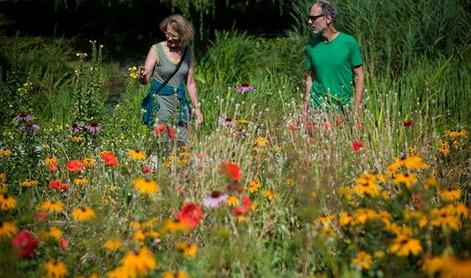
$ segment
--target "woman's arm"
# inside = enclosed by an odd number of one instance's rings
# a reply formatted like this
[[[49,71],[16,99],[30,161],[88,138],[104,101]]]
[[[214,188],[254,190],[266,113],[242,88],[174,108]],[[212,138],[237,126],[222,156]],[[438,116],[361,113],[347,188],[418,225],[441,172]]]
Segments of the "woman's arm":
[[[139,70],[139,75],[138,79],[139,83],[144,84],[148,83],[151,77],[157,58],[156,49],[152,46],[148,52],[144,67]]]
[[[196,121],[199,125],[203,120],[203,116],[201,112],[201,104],[198,99],[196,85],[194,77],[194,55],[192,50],[191,49],[189,65],[188,66],[189,68],[187,78],[187,88],[189,96],[190,97],[196,118]]]

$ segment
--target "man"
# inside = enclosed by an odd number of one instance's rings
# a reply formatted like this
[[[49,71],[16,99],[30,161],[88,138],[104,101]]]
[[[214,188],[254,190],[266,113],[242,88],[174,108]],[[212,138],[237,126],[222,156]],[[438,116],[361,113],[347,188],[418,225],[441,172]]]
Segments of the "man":
[[[341,109],[351,104],[352,90],[352,81],[355,89],[354,113],[358,118],[361,114],[361,104],[363,96],[364,82],[363,60],[361,55],[359,46],[355,38],[342,32],[336,31],[335,22],[337,12],[333,4],[324,0],[314,2],[311,7],[308,22],[312,27],[315,35],[306,46],[305,54],[306,86],[303,102],[303,112],[306,115],[310,106],[315,109],[330,108]]]

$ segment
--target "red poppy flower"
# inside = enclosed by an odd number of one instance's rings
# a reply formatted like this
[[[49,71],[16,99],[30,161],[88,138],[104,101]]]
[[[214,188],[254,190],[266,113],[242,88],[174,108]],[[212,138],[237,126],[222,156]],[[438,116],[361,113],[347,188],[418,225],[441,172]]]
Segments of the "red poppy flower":
[[[411,119],[406,119],[404,120],[403,121],[403,125],[407,127],[411,126],[413,122]]]
[[[241,200],[241,205],[235,208],[234,208],[233,212],[235,216],[243,215],[247,214],[249,211],[252,203],[249,197],[245,195],[244,195]]]
[[[158,124],[154,127],[153,131],[153,135],[159,137],[161,133],[166,131],[167,128],[166,125],[162,124]]]
[[[240,168],[237,164],[230,162],[223,162],[221,166],[221,171],[223,175],[225,175],[229,176],[232,180],[233,181],[239,181],[241,177]]]
[[[84,168],[84,163],[82,161],[78,160],[72,160],[67,163],[67,170],[70,172],[75,172],[82,171]]]
[[[194,203],[187,203],[182,205],[182,207],[179,212],[177,212],[176,218],[180,221],[186,223],[190,228],[194,228],[197,227],[202,217],[202,210],[200,206]]]
[[[101,153],[101,157],[104,162],[105,166],[117,166],[119,163],[116,157],[113,152],[109,151],[104,151]]]
[[[23,230],[19,233],[12,239],[11,244],[19,256],[25,258],[31,258],[35,249],[37,248],[39,242],[38,241],[31,232],[30,232],[26,230]]]
[[[352,144],[351,149],[352,147],[352,151],[356,152],[360,150],[360,149],[364,147],[363,143],[360,141],[354,141]]]
[[[151,166],[144,166],[142,169],[142,173],[147,174],[149,174],[153,172],[153,170]]]
[[[171,127],[167,127],[167,131],[169,138],[173,140],[174,139],[176,138],[176,133],[175,129],[174,129]]]
[[[68,183],[60,181],[61,180],[56,179],[54,180],[52,180],[49,184],[49,188],[56,190],[58,192],[60,192],[67,191],[69,188],[70,187]]]

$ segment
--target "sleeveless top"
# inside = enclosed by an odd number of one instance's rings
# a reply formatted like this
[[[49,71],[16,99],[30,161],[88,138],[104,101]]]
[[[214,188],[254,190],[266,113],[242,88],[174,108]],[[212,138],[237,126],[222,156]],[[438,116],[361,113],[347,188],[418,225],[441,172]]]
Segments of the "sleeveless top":
[[[168,54],[164,48],[163,41],[152,46],[155,51],[157,55],[156,63],[154,67],[153,78],[159,82],[159,83],[163,83],[175,70],[179,61],[175,63],[169,59]],[[169,81],[167,85],[172,87],[176,89],[182,85],[186,85],[186,80],[189,68],[189,64],[192,54],[192,49],[188,46],[183,62],[179,69],[175,74]]]

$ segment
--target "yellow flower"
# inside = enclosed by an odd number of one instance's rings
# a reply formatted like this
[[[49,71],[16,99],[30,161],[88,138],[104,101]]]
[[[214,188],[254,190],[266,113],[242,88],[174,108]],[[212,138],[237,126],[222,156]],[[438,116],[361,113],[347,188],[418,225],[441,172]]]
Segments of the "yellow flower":
[[[322,226],[321,231],[324,235],[328,236],[335,237],[336,235],[335,231],[329,226]]]
[[[439,141],[439,152],[444,156],[448,156],[450,151],[450,147],[449,142],[445,141]]]
[[[54,156],[47,156],[44,160],[44,161],[46,165],[50,165],[57,164],[57,160],[58,161],[56,157]]]
[[[444,267],[450,261],[445,257],[426,257],[423,262],[422,267],[423,271],[427,274],[432,276],[433,275],[438,272],[441,272]]]
[[[236,218],[236,222],[239,223],[246,223],[248,219],[247,218],[246,216],[242,215],[238,215]]]
[[[353,220],[353,218],[350,213],[345,212],[341,212],[338,218],[339,224],[341,227],[349,225]]]
[[[227,203],[229,206],[233,207],[237,206],[240,202],[238,198],[235,196],[228,196]]]
[[[371,267],[372,261],[372,256],[367,253],[363,251],[360,251],[353,260],[352,263],[357,266],[361,269],[368,269]]]
[[[275,196],[274,197],[274,193],[272,191],[268,190],[263,190],[262,192],[262,196],[266,198],[270,201],[273,201]]]
[[[39,184],[38,180],[34,179],[27,179],[21,182],[21,186],[25,187],[29,187],[36,186]]]
[[[467,131],[464,129],[460,129],[456,131],[448,130],[444,132],[445,136],[446,136],[450,137],[454,139],[461,138],[467,138]]]
[[[46,239],[49,238],[53,238],[58,241],[61,239],[63,234],[61,230],[56,227],[50,227],[41,232],[41,237]]]
[[[335,222],[335,215],[324,215],[322,214],[314,221],[316,224],[327,225],[331,224],[334,220]]]
[[[427,225],[428,221],[426,216],[420,211],[411,210],[407,209],[404,209],[403,215],[406,220],[415,220],[420,228],[424,228]]]
[[[247,191],[250,193],[256,193],[259,189],[261,185],[260,184],[256,179],[254,179],[249,183]]]
[[[467,218],[469,215],[469,209],[465,204],[460,202],[460,203],[453,204],[449,204],[444,207],[444,208],[452,214],[457,216],[461,216],[465,218]]]
[[[189,278],[189,275],[185,272],[170,272],[168,271],[163,273],[162,278]]]
[[[409,169],[416,170],[423,170],[428,168],[428,166],[423,160],[421,157],[414,155],[406,157],[406,158],[403,162],[405,167]]]
[[[403,157],[395,159],[395,161],[388,166],[388,168],[389,172],[394,173],[396,173],[401,167],[405,166],[404,162],[406,158],[404,155]]]
[[[418,154],[418,150],[417,146],[409,146],[408,150],[408,154],[412,156],[417,156]]]
[[[84,141],[86,139],[82,136],[72,136],[70,140],[75,143],[79,143]]]
[[[7,192],[8,188],[7,184],[0,182],[0,193],[4,193]]]
[[[2,148],[1,150],[0,148],[0,156],[8,156],[12,155],[12,151],[11,150]]]
[[[459,218],[455,215],[454,215],[452,210],[449,209],[451,208],[442,208],[440,209],[433,209],[430,214],[430,222],[432,226],[437,227],[449,228],[453,230],[458,230],[459,228],[460,222]]]
[[[339,195],[346,200],[349,201],[353,200],[353,193],[354,193],[352,188],[350,187],[344,186],[340,186],[338,190]]]
[[[446,189],[440,190],[440,194],[439,194],[442,200],[443,200],[446,202],[451,202],[459,200],[461,196],[461,191],[460,189],[452,188],[448,188]]]
[[[84,166],[88,168],[89,167],[90,167],[94,166],[95,162],[95,159],[90,157],[83,159]]]
[[[196,256],[197,250],[198,249],[196,245],[197,244],[191,244],[184,242],[178,242],[176,245],[176,249],[181,252],[182,252],[184,256],[189,258],[193,258]]]
[[[471,275],[471,259],[460,259],[452,257],[453,258],[448,259],[446,264],[445,262],[443,269],[441,273],[441,277],[467,277],[469,278]]]
[[[154,194],[157,190],[158,190],[159,186],[155,181],[145,178],[136,178],[135,180],[134,178],[133,184],[134,188],[136,188],[140,193],[150,195]]]
[[[434,188],[438,186],[438,181],[435,176],[431,175],[429,175],[425,178],[424,185],[426,189],[430,188]]]
[[[164,229],[163,227],[164,232],[177,233],[175,232],[185,231],[189,230],[190,227],[184,222],[176,220],[166,220],[164,224]]]
[[[13,197],[9,196],[5,194],[1,194],[3,195],[0,195],[0,210],[5,211],[11,210],[15,208],[16,206],[16,199]]]
[[[122,260],[122,266],[131,270],[138,276],[142,276],[146,275],[149,271],[157,269],[157,263],[153,255],[147,247],[142,247],[139,251],[135,252],[128,252]]]
[[[373,181],[367,181],[369,182],[365,183],[358,184],[352,187],[352,190],[358,195],[362,197],[364,197],[367,195],[373,197],[378,196],[381,192],[381,190],[377,183]]]
[[[109,251],[115,251],[119,249],[122,245],[122,241],[121,240],[113,239],[109,239],[103,244],[103,248],[104,248]]]
[[[74,179],[74,184],[78,186],[86,184],[89,182],[87,178],[85,177],[79,177]]]
[[[63,262],[62,262],[58,260],[52,259],[43,265],[43,267],[46,272],[47,273],[45,277],[49,277],[58,278],[65,277],[68,273],[66,266]]]
[[[91,219],[95,217],[95,213],[93,209],[89,207],[80,207],[73,210],[72,215],[73,218],[78,221],[86,221]]]
[[[144,151],[140,150],[129,150],[128,152],[128,156],[133,159],[136,160],[144,160],[146,159],[146,155]]]
[[[269,142],[269,140],[265,137],[257,137],[255,141],[255,145],[258,147],[265,147]]]
[[[422,250],[422,248],[419,240],[407,237],[408,236],[402,235],[398,235],[393,241],[389,248],[390,252],[395,254],[399,256],[407,256],[410,254],[417,256]]]
[[[413,184],[414,185],[417,181],[417,175],[414,173],[396,173],[393,177],[393,183],[397,185],[401,185],[401,184],[405,185],[408,189],[411,189]]]
[[[5,183],[6,181],[6,173],[2,172],[0,172],[0,181],[1,183]]]
[[[286,184],[289,186],[293,186],[294,184],[294,179],[292,178],[287,178],[286,180]]]
[[[1,222],[0,220],[0,239],[6,238],[10,238],[14,236],[17,232],[17,227],[15,223],[10,221],[5,222]]]
[[[93,273],[89,275],[82,275],[75,277],[78,278],[99,278],[98,274],[94,273]]]
[[[51,201],[47,200],[40,205],[40,209],[49,213],[56,212],[60,213],[61,212],[63,211],[64,207],[63,203],[60,201]]]

